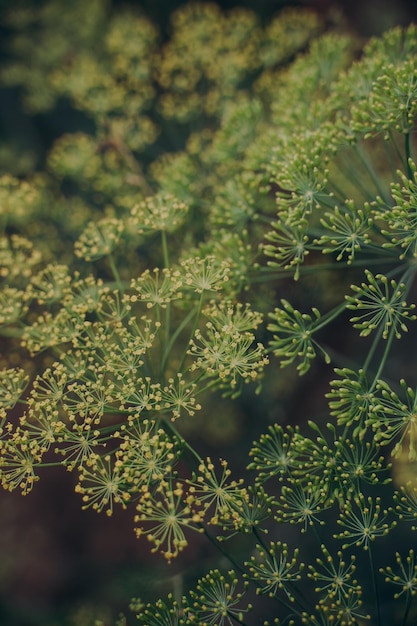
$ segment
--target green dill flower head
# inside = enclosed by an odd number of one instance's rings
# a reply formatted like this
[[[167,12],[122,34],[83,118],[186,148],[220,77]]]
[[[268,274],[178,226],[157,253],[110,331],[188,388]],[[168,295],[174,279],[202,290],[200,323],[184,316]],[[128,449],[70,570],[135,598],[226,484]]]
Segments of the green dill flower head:
[[[381,499],[378,495],[375,499],[370,496],[366,497],[360,492],[352,502],[348,502],[343,506],[337,523],[344,529],[341,533],[333,535],[337,538],[347,540],[342,547],[342,550],[350,546],[362,547],[367,551],[370,547],[370,543],[379,537],[385,536],[397,525],[395,520],[385,521],[390,518],[388,509],[383,509],[381,505]]]
[[[408,597],[415,596],[417,593],[417,564],[415,560],[415,554],[413,549],[410,549],[404,563],[401,553],[397,552],[395,553],[396,559],[396,568],[395,570],[390,566],[380,569],[380,573],[385,574],[385,582],[390,583],[401,589],[401,591],[397,591],[394,595],[395,600],[404,594]]]
[[[255,581],[257,585],[257,593],[262,594],[267,594],[271,597],[277,597],[278,591],[283,591],[287,597],[291,602],[295,601],[293,586],[301,580],[301,572],[304,564],[299,562],[299,550],[297,547],[291,555],[289,547],[287,543],[279,541],[270,543],[269,547],[257,545],[257,552],[246,565],[248,569],[247,577]]]
[[[281,481],[291,474],[293,470],[297,465],[298,454],[294,442],[294,436],[298,431],[298,426],[294,429],[290,426],[284,429],[280,424],[275,424],[268,427],[268,433],[262,434],[258,442],[255,442],[249,454],[253,461],[249,464],[248,468],[256,471],[256,476],[255,480],[257,484],[261,484],[272,478],[277,477]]]
[[[126,296],[132,304],[139,300],[146,303],[147,308],[151,308],[157,306],[165,309],[171,302],[181,298],[182,294],[181,290],[182,282],[179,271],[166,268],[161,269],[155,268],[151,271],[147,268],[138,278],[132,279],[130,287],[134,292]]]
[[[14,407],[26,389],[29,379],[27,372],[21,368],[8,368],[10,369],[3,368],[0,372],[0,406],[4,409],[10,409]]]
[[[107,515],[112,516],[115,504],[119,504],[126,509],[126,504],[130,497],[129,492],[125,489],[123,476],[117,463],[113,463],[109,454],[103,458],[93,453],[89,458],[88,464],[83,465],[80,472],[79,481],[74,490],[82,495],[83,509],[91,507],[98,512],[105,510]]]
[[[202,626],[221,626],[232,625],[236,618],[241,622],[245,613],[251,610],[251,605],[246,604],[245,608],[242,608],[242,600],[245,594],[247,583],[245,582],[241,586],[243,591],[238,591],[239,579],[232,569],[224,575],[218,570],[213,570],[203,578],[198,581],[195,591],[190,591],[190,595],[192,600],[192,608],[198,618],[198,623]]]
[[[355,563],[356,559],[355,555],[351,555],[347,563],[341,550],[334,557],[323,544],[321,548],[323,556],[316,559],[316,565],[310,565],[308,575],[317,585],[315,591],[321,595],[321,603],[325,602],[328,598],[337,600],[342,602],[349,598],[351,593],[360,594],[360,586],[357,580],[352,577],[357,569]]]
[[[399,170],[398,174],[400,182],[391,184],[391,193],[395,205],[388,204],[378,197],[375,212],[377,219],[384,221],[384,227],[380,232],[389,239],[382,245],[388,249],[400,249],[400,253],[399,258],[402,260],[408,257],[415,258],[417,253],[417,215],[416,211],[417,207],[417,171],[416,164],[409,158],[408,163],[409,172],[407,176]]]
[[[231,471],[226,460],[220,460],[220,471],[216,474],[216,467],[209,456],[207,459],[201,461],[198,468],[198,472],[194,472],[191,480],[187,481],[189,487],[189,491],[204,511],[209,523],[215,525],[223,526],[230,522],[240,522],[241,518],[240,511],[240,502],[247,499],[248,495],[242,479],[237,481],[230,479]]]
[[[393,457],[398,457],[402,454],[403,448],[408,448],[408,459],[414,462],[417,458],[417,397],[414,388],[407,385],[406,381],[402,379],[400,384],[402,391],[402,397],[392,390],[386,381],[379,380],[376,386],[378,392],[378,396],[368,419],[368,423],[374,431],[375,440],[382,445],[395,443],[391,453]]]
[[[138,233],[143,234],[151,233],[158,231],[172,232],[177,229],[184,221],[189,209],[188,205],[169,194],[160,194],[155,196],[151,196],[132,208],[130,222],[130,228],[136,229]]]
[[[281,299],[282,308],[275,308],[274,312],[270,313],[270,317],[273,321],[268,326],[268,330],[274,333],[270,343],[275,355],[281,359],[281,367],[284,367],[294,362],[299,361],[297,368],[301,375],[306,373],[310,367],[311,361],[316,357],[317,353],[321,353],[327,363],[331,362],[328,354],[313,337],[314,333],[321,327],[321,315],[317,308],[312,309],[313,315],[302,313],[294,308],[287,299]]]
[[[74,247],[75,255],[87,261],[94,261],[110,254],[117,246],[124,229],[124,225],[122,221],[115,218],[104,218],[98,222],[90,222],[75,243]]]
[[[42,254],[40,250],[35,247],[33,243],[23,236],[17,234],[13,234],[9,237],[0,237],[0,277],[8,281],[17,281],[24,283],[30,278],[34,267],[38,266],[42,260]]]
[[[393,279],[389,280],[386,275],[380,274],[373,275],[370,270],[364,270],[368,283],[363,282],[360,286],[352,285],[351,289],[355,292],[355,296],[346,295],[347,308],[361,312],[360,314],[351,318],[354,327],[360,329],[360,336],[367,336],[380,327],[382,331],[382,337],[387,340],[391,332],[395,338],[399,339],[403,333],[408,331],[406,321],[415,321],[416,315],[410,311],[414,311],[415,303],[408,304],[405,300],[409,288],[406,283],[398,283]]]
[[[201,523],[202,519],[201,513],[194,509],[194,496],[186,493],[183,484],[178,481],[169,478],[165,481],[161,481],[154,493],[150,491],[144,491],[136,507],[135,524],[141,524],[135,527],[136,537],[146,536],[149,542],[153,544],[152,552],[160,551],[169,562],[179,554],[188,544],[185,534],[186,529],[192,529],[202,533]]]

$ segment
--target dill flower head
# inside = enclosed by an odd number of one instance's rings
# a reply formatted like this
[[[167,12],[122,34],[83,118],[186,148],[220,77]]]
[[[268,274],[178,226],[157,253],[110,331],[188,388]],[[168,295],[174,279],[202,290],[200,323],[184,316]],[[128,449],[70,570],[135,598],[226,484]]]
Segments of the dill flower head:
[[[74,247],[75,255],[88,261],[94,261],[110,254],[116,247],[124,230],[124,225],[122,221],[115,218],[104,218],[96,222],[90,222],[75,243]]]
[[[166,308],[169,303],[182,297],[181,289],[182,285],[181,275],[179,271],[167,268],[160,269],[155,267],[151,272],[148,268],[138,278],[132,279],[131,284],[132,293],[127,296],[132,303],[139,300],[146,303],[147,308],[151,308],[155,306]]]
[[[126,509],[126,504],[130,497],[129,491],[125,488],[123,476],[117,463],[113,463],[109,454],[103,458],[93,453],[89,458],[88,463],[82,466],[79,477],[79,481],[74,490],[82,495],[83,509],[91,507],[98,512],[105,510],[107,515],[112,516],[115,504],[119,504]]]
[[[359,286],[351,285],[352,290],[358,295],[352,296],[346,295],[347,308],[360,311],[360,315],[351,318],[354,327],[360,329],[361,336],[367,336],[378,328],[382,326],[382,336],[386,340],[392,330],[396,338],[400,338],[401,334],[408,331],[406,321],[415,321],[416,315],[410,311],[414,311],[415,303],[408,304],[405,300],[409,287],[404,283],[398,283],[393,279],[389,280],[385,275],[380,274],[374,275],[368,270],[364,270],[368,281]]]
[[[216,474],[216,467],[209,456],[206,460],[201,462],[198,468],[198,472],[194,472],[191,480],[186,480],[189,487],[189,491],[205,512],[210,514],[208,520],[210,524],[219,525],[223,525],[232,520],[241,520],[241,516],[239,512],[241,500],[248,500],[247,491],[242,480],[231,480],[231,472],[226,460],[220,460],[221,470]]]
[[[188,544],[185,534],[186,529],[192,529],[202,533],[201,523],[202,519],[201,514],[194,507],[194,496],[185,492],[184,485],[180,482],[168,477],[166,481],[161,481],[155,491],[144,491],[136,508],[137,512],[134,519],[135,523],[140,525],[135,527],[136,537],[146,536],[149,542],[153,545],[151,552],[160,551],[169,562],[178,555]]]
[[[26,388],[29,381],[29,375],[21,368],[5,368],[0,371],[0,406],[4,409],[10,409],[15,406]]]
[[[140,234],[152,233],[157,231],[172,232],[179,228],[184,221],[190,208],[183,202],[170,194],[159,194],[154,196],[150,196],[140,203],[132,208],[130,219],[130,227],[135,229]]]
[[[342,550],[349,546],[363,547],[365,551],[368,550],[372,541],[379,537],[385,536],[393,529],[396,524],[395,520],[386,521],[390,512],[386,509],[382,509],[380,497],[372,498],[371,496],[365,497],[363,493],[359,493],[352,502],[346,503],[343,507],[338,520],[339,525],[345,529],[340,533],[335,535],[336,538],[347,540],[342,547]]]
[[[303,564],[299,562],[299,549],[296,548],[291,556],[288,544],[280,541],[276,542],[271,542],[268,548],[257,544],[257,551],[255,556],[252,556],[250,561],[246,563],[249,572],[248,577],[257,582],[257,593],[262,594],[267,594],[272,597],[276,597],[278,592],[282,590],[292,603],[295,599],[292,591],[293,585],[301,580],[301,572],[303,568]]]
[[[198,581],[195,591],[190,591],[190,596],[193,601],[192,608],[198,617],[199,621],[198,623],[205,626],[224,626],[228,625],[232,626],[236,619],[242,621],[244,613],[251,610],[251,604],[242,609],[242,602],[247,586],[247,581],[242,584],[242,591],[238,591],[239,580],[234,571],[230,570],[227,574],[223,574],[218,570],[213,570],[203,578]]]
[[[395,553],[396,559],[396,568],[389,566],[380,569],[380,573],[385,574],[385,582],[395,585],[397,589],[401,589],[393,595],[396,600],[404,594],[411,597],[417,595],[417,563],[416,563],[414,550],[410,549],[404,563],[401,553],[397,552]]]

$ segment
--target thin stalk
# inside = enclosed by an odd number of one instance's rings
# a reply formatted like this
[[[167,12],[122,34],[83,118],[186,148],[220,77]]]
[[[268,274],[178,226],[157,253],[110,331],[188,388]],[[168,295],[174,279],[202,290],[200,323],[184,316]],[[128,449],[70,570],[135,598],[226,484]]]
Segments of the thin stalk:
[[[387,156],[388,161],[390,165],[392,180],[395,180],[397,176],[397,172],[399,163],[403,166],[403,156],[400,151],[393,135],[392,131],[390,129],[389,134],[390,141],[383,141],[383,145]]]
[[[62,462],[46,462],[44,463],[39,463],[33,464],[33,467],[39,468],[50,467],[60,467],[62,466]]]
[[[383,332],[383,328],[384,327],[380,326],[377,331],[377,332],[374,337],[371,347],[368,353],[367,357],[363,366],[361,369],[366,373],[367,370],[372,360],[376,350],[380,343],[381,337]]]
[[[394,146],[395,153],[401,166],[405,169],[407,168],[407,164],[404,158],[404,156],[398,145],[395,134],[390,129],[389,133],[390,139],[390,145]],[[388,146],[388,142],[384,142],[384,145]],[[396,176],[396,171],[395,174]]]
[[[414,179],[413,178],[413,173],[412,169],[410,165],[411,154],[410,133],[405,133],[404,141],[405,143],[405,149],[406,167],[407,175],[410,180]]]
[[[201,523],[201,526],[204,534],[207,538],[220,553],[226,558],[227,558],[236,570],[246,577],[247,573],[246,572],[221,545],[207,530]],[[281,598],[274,596],[274,597],[280,604],[284,606],[292,612],[294,611],[294,607]],[[257,587],[261,588],[261,583],[255,579],[251,578],[251,580]]]
[[[171,317],[171,305],[168,301],[165,311],[164,336],[164,347],[163,354],[160,365],[160,373],[162,377],[165,369],[166,363],[172,343],[170,343]],[[164,267],[169,269],[169,256],[167,240],[166,231],[162,230],[161,233],[161,239]]]
[[[351,159],[346,158],[346,157],[343,153],[339,156],[342,163],[340,163],[335,159],[335,164],[342,175],[346,176],[350,184],[355,186],[356,188],[360,190],[363,195],[364,199],[370,201],[374,200],[374,196],[370,193],[369,189],[363,181],[359,178],[359,174],[358,167],[353,167],[352,164]]]
[[[207,530],[203,524],[199,524],[200,528],[202,528],[205,536],[222,555],[229,560],[233,567],[243,575],[247,574],[246,573],[242,566],[238,564],[230,554],[225,550],[217,539],[210,534]]]
[[[161,374],[164,372],[168,358],[174,343],[180,334],[183,330],[188,324],[191,320],[195,314],[195,310],[191,310],[188,314],[177,327],[168,340],[166,341],[164,353],[161,362]],[[181,371],[183,363],[183,361],[181,365],[178,369],[178,371]]]
[[[196,389],[195,396],[200,395],[206,392],[214,387],[218,384],[218,380],[214,379],[215,380],[212,380],[203,387],[199,389]],[[197,381],[201,379],[205,374],[205,372],[204,372],[200,375],[202,376],[198,378],[193,382],[197,383]]]
[[[368,549],[368,553],[369,557],[371,574],[372,584],[374,594],[377,620],[376,626],[381,626],[380,602],[379,597],[378,586],[377,586],[375,569],[372,548],[372,547],[369,543]]]
[[[196,311],[194,323],[192,329],[190,333],[189,339],[180,364],[177,371],[181,371],[184,365],[185,360],[187,355],[187,350],[189,343],[193,337],[197,327],[198,321],[199,321],[204,301],[204,291],[202,291]]]
[[[108,260],[110,268],[116,283],[118,289],[122,294],[124,293],[124,289],[123,284],[121,280],[120,275],[116,266],[113,255],[110,253],[108,256]]]
[[[293,277],[294,272],[294,268],[288,269],[283,268],[278,270],[274,267],[267,266],[263,266],[258,273],[250,277],[251,283],[261,283],[277,279]],[[391,260],[397,262],[399,257],[380,248],[375,248],[378,252],[387,253],[387,258],[359,259],[353,261],[349,265],[345,263],[339,264],[338,269],[348,270],[359,267],[366,268],[370,266],[387,265]],[[304,266],[300,267],[301,276],[321,271],[335,270],[335,262]]]
[[[246,622],[244,622],[241,620],[235,615],[228,611],[227,610],[227,615],[236,622],[242,626],[247,626]]]
[[[166,231],[162,230],[161,231],[161,235],[162,249],[164,266],[165,268],[169,268],[169,264],[170,264],[169,260],[169,256],[167,240]]]
[[[269,554],[269,552],[268,548],[263,540],[263,538],[260,534],[258,530],[254,525],[252,528],[253,533],[258,541],[259,543],[265,551],[266,554]]]
[[[324,195],[323,193],[323,196],[318,195],[317,200],[317,202],[325,207],[332,209],[334,209],[337,204],[336,200],[331,196],[328,194]]]
[[[312,526],[312,531],[319,547],[321,549],[324,544],[319,534],[317,529],[316,524],[313,523]]]
[[[406,602],[402,624],[401,626],[407,626],[407,621],[412,602],[412,597],[410,592],[408,592],[406,598]]]
[[[0,336],[3,337],[18,338],[20,339],[23,335],[25,329],[21,328],[21,329],[14,327],[2,327],[0,331]]]
[[[381,185],[380,181],[371,164],[365,154],[361,145],[356,143],[355,147],[355,151],[360,161],[365,168],[377,191],[381,197],[387,202],[389,201],[385,191]]]
[[[178,438],[181,443],[196,459],[199,464],[203,463],[203,459],[198,453],[182,436],[178,431],[171,421],[166,420],[164,423],[165,427],[168,427],[171,432]]]
[[[369,393],[371,393],[376,385],[378,380],[380,377],[385,365],[393,340],[395,336],[395,330],[393,327],[390,332],[389,336],[386,342],[384,353],[381,359],[379,364],[378,369],[375,375],[374,380],[370,388]]]
[[[345,310],[347,306],[347,302],[343,302],[320,318],[320,322],[314,325],[314,332],[316,332],[322,328],[327,325],[339,316]]]

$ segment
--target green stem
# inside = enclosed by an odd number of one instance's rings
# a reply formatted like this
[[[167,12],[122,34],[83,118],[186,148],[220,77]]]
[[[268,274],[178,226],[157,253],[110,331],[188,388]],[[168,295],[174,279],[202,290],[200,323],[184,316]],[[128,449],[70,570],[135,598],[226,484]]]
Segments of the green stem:
[[[391,172],[391,177],[394,181],[397,177],[398,161],[402,164],[402,156],[398,152],[397,145],[391,141],[382,141],[387,159],[389,163]],[[390,131],[390,140],[392,140],[392,134]],[[395,156],[397,157],[395,161]],[[394,148],[393,150],[392,145]]]
[[[189,336],[189,340],[184,351],[178,370],[181,372],[184,365],[185,360],[187,356],[187,352],[189,344],[194,335],[197,328],[198,322],[200,318],[203,305],[204,301],[204,291],[201,291],[200,297],[198,305],[196,310],[194,323]]]
[[[387,148],[389,144],[390,145],[394,147],[394,151],[399,163],[400,163],[403,168],[405,169],[407,168],[407,164],[405,160],[404,156],[398,145],[398,143],[395,135],[391,129],[389,133],[390,142],[384,142],[384,144]],[[395,170],[395,173],[394,180],[397,174]]]
[[[355,147],[356,154],[358,155],[360,161],[365,168],[377,191],[381,197],[383,199],[387,202],[390,202],[385,191],[381,185],[380,181],[371,164],[366,156],[362,147],[360,144],[356,144]]]
[[[161,233],[162,249],[164,266],[165,268],[169,268],[169,257],[167,241],[166,231],[162,230]]]
[[[191,310],[178,326],[166,343],[164,353],[161,362],[161,374],[164,372],[169,355],[176,340],[185,327],[186,327],[191,320],[195,314],[195,310]],[[183,363],[185,359],[185,355],[180,367],[177,368],[180,373]]]
[[[376,350],[380,342],[383,331],[383,326],[380,326],[377,331],[374,338],[366,359],[364,364],[362,368],[365,374],[370,365]]]
[[[178,439],[181,443],[197,460],[199,464],[204,462],[202,458],[198,453],[182,436],[176,428],[171,421],[166,420],[164,423],[165,427],[169,429]]]
[[[195,390],[195,394],[196,396],[201,395],[214,387],[216,387],[219,383],[218,379],[213,379],[205,385],[205,386]],[[200,380],[205,376],[205,372],[202,372],[200,376],[195,379],[194,383],[196,383]]]
[[[380,605],[378,588],[376,580],[375,568],[374,564],[372,548],[370,544],[368,546],[368,550],[370,565],[372,584],[374,594],[376,611],[377,619],[376,626],[381,626],[381,622]]]
[[[241,620],[235,615],[228,611],[227,610],[227,615],[236,622],[242,626],[247,626],[246,622],[244,622]]]
[[[369,393],[371,393],[375,387],[379,378],[380,378],[382,372],[385,366],[386,361],[388,357],[393,340],[395,336],[395,330],[393,327],[390,332],[389,336],[386,342],[384,353],[381,359],[379,364],[378,369],[374,377],[374,380],[370,388]]]
[[[0,331],[0,336],[5,337],[15,338],[19,338],[19,339],[23,336],[24,332],[24,329],[19,329],[15,327],[2,327]]]
[[[374,196],[370,193],[369,188],[365,182],[359,177],[360,169],[356,163],[352,163],[352,158],[347,158],[345,154],[341,153],[338,159],[335,160],[335,164],[342,175],[346,177],[350,185],[354,185],[363,195],[364,199],[370,202],[374,200]],[[344,197],[349,197],[349,189]]]
[[[32,465],[37,468],[52,467],[60,467],[62,466],[62,462],[47,462],[43,463],[37,463]]]
[[[375,246],[373,249],[380,254],[386,254],[387,258],[371,258],[357,259],[348,265],[347,263],[339,263],[337,266],[338,269],[349,270],[359,267],[367,268],[371,266],[386,265],[391,262],[398,262],[398,254],[395,254],[388,250]],[[263,266],[256,274],[250,277],[251,283],[260,283],[278,279],[292,277],[294,272],[294,268],[287,270],[283,268],[278,270],[276,267]],[[335,271],[335,262],[332,263],[318,263],[314,265],[309,265],[300,267],[301,277],[306,274],[330,270]]]
[[[321,317],[319,323],[313,326],[314,332],[316,332],[322,328],[327,325],[339,316],[346,308],[348,302],[343,302],[337,306],[333,309]]]
[[[265,543],[262,536],[260,534],[258,530],[254,525],[252,528],[252,530],[254,535],[261,546],[265,551],[265,553],[269,555],[269,551],[268,548]]]
[[[116,283],[118,289],[122,294],[124,293],[124,289],[123,284],[121,280],[120,275],[116,266],[113,255],[110,253],[108,256],[108,260],[110,267],[112,273]]]
[[[169,352],[168,345],[172,346],[170,342],[171,310],[171,306],[169,302],[168,303],[165,310],[164,339],[165,350],[163,357],[161,361],[161,374],[163,373],[165,368],[166,362]],[[167,240],[166,231],[162,230],[161,233],[161,238],[162,250],[164,266],[167,270],[169,267],[169,256]]]
[[[233,567],[243,575],[247,574],[246,573],[242,566],[237,563],[234,559],[221,545],[207,530],[203,524],[200,524],[200,526],[203,530],[203,532],[206,537],[213,545],[225,558],[229,560]]]
[[[406,598],[406,602],[403,619],[402,622],[402,626],[406,626],[408,617],[412,602],[412,597],[410,592],[408,592]]]
[[[225,551],[221,545],[207,530],[202,524],[201,526],[205,535],[209,540],[224,557],[228,559],[235,569],[245,576],[246,576],[246,571]],[[281,598],[274,596],[274,600],[275,599],[282,605],[292,612],[294,612],[294,607]],[[257,587],[261,588],[261,583],[255,579],[251,578],[251,580]]]
[[[404,141],[405,143],[405,149],[406,167],[407,175],[410,180],[414,179],[413,178],[413,173],[412,169],[410,165],[411,154],[410,135],[410,133],[405,133]]]

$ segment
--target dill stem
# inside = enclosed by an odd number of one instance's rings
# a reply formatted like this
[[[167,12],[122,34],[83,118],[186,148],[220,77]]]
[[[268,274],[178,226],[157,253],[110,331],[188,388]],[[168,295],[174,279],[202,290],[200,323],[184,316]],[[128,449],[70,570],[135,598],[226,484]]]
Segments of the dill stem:
[[[384,200],[388,202],[389,200],[381,184],[380,180],[374,170],[362,147],[360,144],[355,144],[355,151],[358,156],[360,161],[365,168],[377,191]]]
[[[369,557],[371,574],[372,584],[374,594],[375,602],[376,613],[377,619],[376,626],[381,626],[381,622],[380,605],[378,588],[376,580],[374,561],[373,556],[372,547],[369,543],[368,548],[368,553]]]
[[[227,610],[227,615],[236,622],[242,626],[247,626],[246,622],[244,622],[237,617],[237,616],[233,614],[228,611]]]
[[[206,537],[213,545],[233,566],[237,570],[242,574],[245,575],[245,570],[235,560],[222,546],[218,540],[209,532],[203,524],[198,525],[203,529],[203,533]]]
[[[194,323],[189,336],[189,340],[186,346],[179,366],[177,371],[181,371],[183,367],[187,354],[187,350],[191,340],[193,337],[197,327],[201,314],[203,304],[204,300],[204,291],[202,291],[197,308],[195,314],[195,318]]]
[[[407,620],[411,606],[412,601],[412,597],[410,592],[408,592],[406,598],[406,603],[403,616],[402,625],[400,626],[407,626]]]
[[[203,463],[203,459],[193,447],[188,443],[186,439],[184,439],[177,429],[172,423],[172,422],[167,420],[163,422],[167,428],[178,438],[183,446],[196,458],[199,463]]]
[[[176,340],[182,331],[187,325],[195,314],[195,310],[191,310],[178,326],[175,330],[171,335],[166,341],[165,348],[163,356],[161,360],[161,375],[165,371],[166,363],[168,359],[169,355]],[[180,366],[178,368],[178,372],[181,372],[186,355],[184,355],[183,359]]]
[[[164,357],[161,361],[161,374],[163,373],[165,366],[166,362],[167,350],[169,343],[171,321],[171,309],[170,302],[168,302],[165,311],[164,339],[165,345],[165,350]],[[169,257],[167,239],[165,230],[161,230],[161,236],[162,250],[164,266],[167,269],[169,266]]]
[[[405,133],[404,141],[405,145],[405,153],[406,165],[407,175],[410,180],[414,179],[413,178],[413,173],[412,169],[410,165],[411,154],[410,135],[410,133]]]
[[[113,255],[110,253],[108,256],[108,260],[110,267],[112,273],[116,283],[117,287],[121,294],[125,293],[124,292],[124,289],[123,284],[121,280],[119,272],[115,263]]]
[[[369,391],[372,392],[385,366],[386,361],[388,357],[393,340],[395,336],[395,329],[392,327],[389,336],[386,342],[384,353],[379,363],[378,369],[374,377],[374,380]]]

